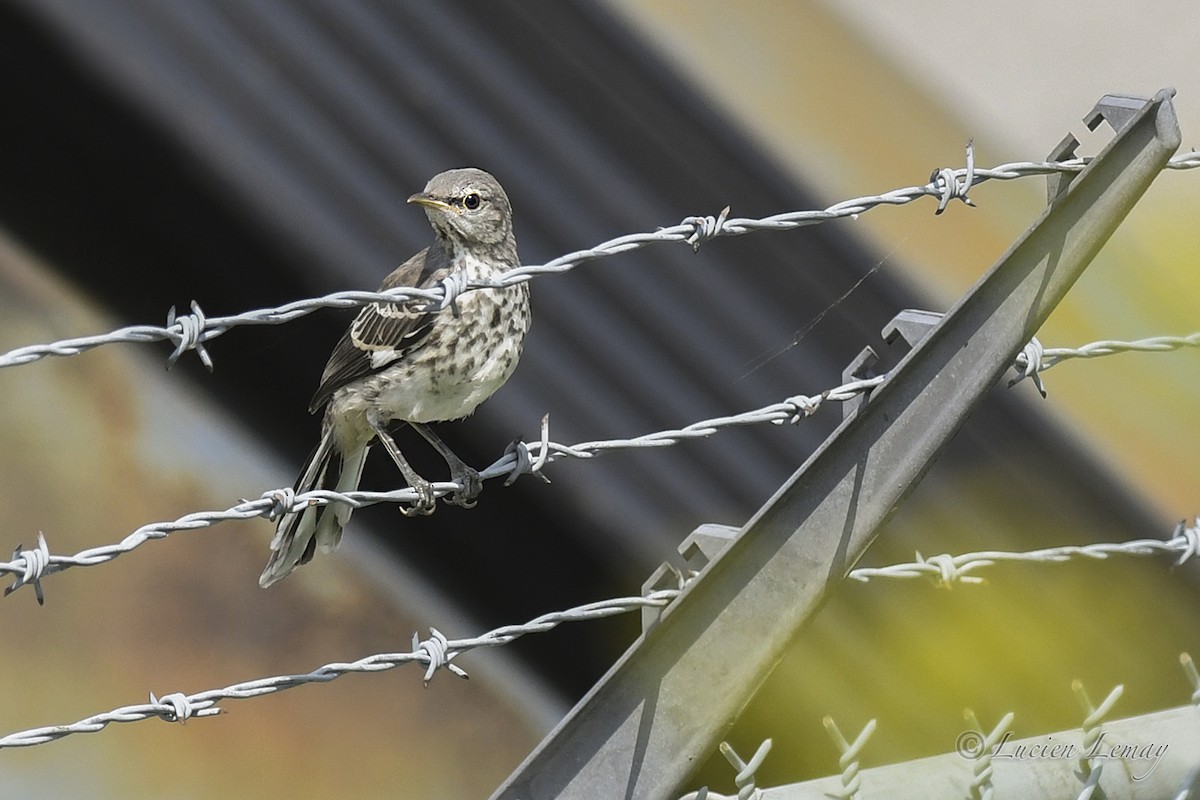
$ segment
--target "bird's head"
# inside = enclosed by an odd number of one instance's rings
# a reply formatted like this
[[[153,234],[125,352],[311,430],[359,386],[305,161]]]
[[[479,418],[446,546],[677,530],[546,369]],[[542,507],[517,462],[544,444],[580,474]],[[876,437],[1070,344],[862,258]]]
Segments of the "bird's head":
[[[502,187],[490,173],[474,168],[464,168],[446,171],[434,176],[422,191],[408,198],[408,203],[422,206],[436,231],[456,243],[500,244],[512,238],[512,215],[510,203]]]

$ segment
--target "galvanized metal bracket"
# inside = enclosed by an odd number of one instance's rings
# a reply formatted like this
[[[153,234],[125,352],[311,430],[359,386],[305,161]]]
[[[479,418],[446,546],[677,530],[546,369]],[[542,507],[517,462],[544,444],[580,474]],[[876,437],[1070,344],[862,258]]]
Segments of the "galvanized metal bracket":
[[[940,321],[944,315],[940,313],[906,308],[898,314],[882,329],[882,339],[890,348],[886,351],[888,368],[895,365],[903,354],[899,352],[901,344],[906,348],[904,352],[916,346]],[[872,347],[867,345],[842,373],[843,382],[848,383],[853,381],[872,378],[878,375],[877,368],[886,360]],[[858,411],[871,395],[869,391],[842,403],[843,419],[847,419]]]
[[[681,559],[666,562],[656,569],[642,587],[643,596],[666,589],[678,588],[682,579],[698,573],[728,547],[740,532],[740,528],[712,523],[706,523],[699,526],[676,548]],[[661,618],[663,608],[647,607],[642,610],[642,624],[643,634]]]
[[[1130,95],[1108,94],[1101,98],[1089,113],[1082,118],[1089,131],[1096,131],[1102,122],[1107,122],[1114,131],[1118,133],[1135,118],[1146,102],[1145,98]],[[1048,160],[1052,162],[1066,161],[1076,158],[1080,142],[1072,133],[1068,133],[1064,138],[1049,154]],[[1053,173],[1047,177],[1047,203],[1052,204],[1066,189],[1078,173]]]
[[[844,384],[859,380],[877,377],[875,369],[881,358],[873,347],[865,346],[843,371],[841,376]],[[843,420],[847,419],[857,412],[869,398],[869,391],[858,395],[842,403]]]
[[[941,449],[1002,375],[1178,148],[1181,136],[1167,89],[1139,106],[1108,145],[1056,195],[1053,203],[999,261],[894,368],[868,401],[826,441],[683,591],[679,597],[510,777],[493,798],[666,798],[676,796],[686,777],[710,756],[737,716],[829,594],[834,591]]]

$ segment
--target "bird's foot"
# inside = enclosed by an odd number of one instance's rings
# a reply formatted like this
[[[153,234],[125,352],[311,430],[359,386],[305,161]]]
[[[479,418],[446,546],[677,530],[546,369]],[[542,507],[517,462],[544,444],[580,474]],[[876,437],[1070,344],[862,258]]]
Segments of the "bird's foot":
[[[432,485],[429,481],[417,477],[416,481],[410,481],[410,488],[417,492],[417,497],[410,506],[399,505],[399,509],[405,517],[424,516],[432,514],[436,508],[436,497]]]
[[[482,490],[482,481],[479,472],[465,464],[461,464],[452,472],[452,480],[462,486],[461,490],[444,497],[446,503],[466,508],[472,508],[477,505],[476,499]]]

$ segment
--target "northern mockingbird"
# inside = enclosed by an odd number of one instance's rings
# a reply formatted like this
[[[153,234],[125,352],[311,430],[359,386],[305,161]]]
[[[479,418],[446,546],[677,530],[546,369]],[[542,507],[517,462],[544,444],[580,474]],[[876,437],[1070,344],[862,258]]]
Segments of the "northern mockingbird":
[[[324,408],[320,442],[307,461],[294,487],[298,493],[322,488],[343,492],[356,490],[369,448],[377,438],[419,497],[406,514],[430,514],[436,504],[431,485],[411,468],[386,429],[393,420],[410,424],[446,459],[453,479],[465,488],[450,501],[469,506],[481,488],[479,474],[455,455],[425,424],[465,418],[507,381],[516,367],[530,323],[528,284],[522,283],[503,289],[482,289],[462,294],[447,309],[429,312],[424,301],[377,302],[364,306],[333,350],[309,409],[312,414]],[[424,189],[407,200],[424,208],[435,234],[435,242],[400,266],[383,280],[380,290],[398,287],[431,288],[453,273],[472,279],[492,279],[519,265],[509,200],[494,176],[481,170],[468,168],[446,171],[432,178]],[[343,503],[307,507],[281,516],[271,546],[272,554],[258,582],[268,587],[313,557],[316,548],[327,553],[336,547],[353,510]]]

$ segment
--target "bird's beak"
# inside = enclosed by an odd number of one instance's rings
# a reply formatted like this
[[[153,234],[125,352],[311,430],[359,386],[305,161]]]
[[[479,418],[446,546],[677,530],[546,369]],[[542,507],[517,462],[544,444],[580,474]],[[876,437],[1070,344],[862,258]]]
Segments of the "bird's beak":
[[[427,208],[445,211],[451,211],[454,207],[442,201],[434,198],[423,192],[419,192],[407,198],[407,203],[419,205]]]

